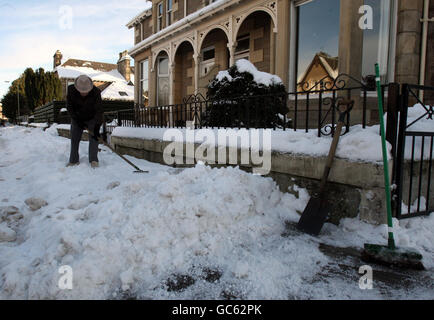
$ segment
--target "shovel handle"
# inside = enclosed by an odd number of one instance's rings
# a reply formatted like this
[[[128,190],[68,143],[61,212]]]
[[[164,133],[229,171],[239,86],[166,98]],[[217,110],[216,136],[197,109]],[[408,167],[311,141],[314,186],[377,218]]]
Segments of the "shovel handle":
[[[149,173],[146,171],[142,170],[135,165],[125,157],[112,148],[107,142],[102,139],[102,137],[98,137],[96,140],[101,144],[102,144],[107,147],[113,152],[123,159],[126,162],[137,170],[137,172]],[[95,138],[93,134],[88,129],[88,134],[91,138]]]
[[[344,124],[345,118],[349,112],[350,112],[354,105],[354,100],[343,100],[338,102],[338,106],[343,105],[347,106],[345,111],[340,112],[339,120],[335,130],[331,146],[329,152],[326,164],[321,181],[320,188],[320,194],[324,193],[326,183],[332,167],[338,144],[342,131]]]

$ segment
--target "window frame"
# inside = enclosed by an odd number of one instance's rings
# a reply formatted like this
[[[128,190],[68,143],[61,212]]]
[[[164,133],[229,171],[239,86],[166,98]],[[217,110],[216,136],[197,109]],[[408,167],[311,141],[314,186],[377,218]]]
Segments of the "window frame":
[[[162,57],[158,57],[157,62],[157,77],[169,77],[169,58],[168,56],[160,56]],[[160,62],[160,61],[164,59],[166,59],[168,62],[168,64],[167,73],[161,73]]]
[[[250,58],[250,34],[246,34],[246,35],[241,36],[238,38],[237,39],[237,44],[239,41],[248,40],[249,40],[249,49],[248,49],[237,51],[237,48],[235,48],[234,56],[235,62],[241,59],[245,59],[249,60]]]
[[[140,61],[140,77],[139,82],[140,80],[139,87],[139,104],[140,106],[144,106],[145,105],[143,99],[143,84],[146,80],[147,84],[148,90],[147,89],[149,95],[149,58],[143,59],[145,60]],[[145,61],[147,65],[147,69],[145,73],[144,66],[144,65]],[[148,96],[148,100],[149,102],[149,98]]]
[[[209,70],[206,70],[212,68],[215,64],[215,46],[208,46],[210,47],[203,48],[201,51],[200,71],[200,76],[203,77],[207,75]],[[204,53],[208,51],[212,51],[213,49],[214,53],[214,58],[204,60]]]
[[[290,2],[290,28],[289,51],[289,56],[288,87],[290,92],[297,92],[297,79],[298,51],[298,7],[316,0],[295,0]],[[398,0],[391,0],[389,35],[388,69],[387,74],[387,82],[394,82],[395,80],[396,47],[397,40],[396,39],[397,34],[398,6]],[[338,46],[342,46],[341,42]],[[363,60],[359,62],[363,64]]]
[[[166,0],[166,26],[170,26],[173,22],[173,0]],[[170,7],[169,5],[170,2]]]
[[[157,4],[157,32],[161,31],[163,29],[163,25],[164,7],[164,3],[162,0],[161,2]],[[160,9],[161,7],[161,11]]]

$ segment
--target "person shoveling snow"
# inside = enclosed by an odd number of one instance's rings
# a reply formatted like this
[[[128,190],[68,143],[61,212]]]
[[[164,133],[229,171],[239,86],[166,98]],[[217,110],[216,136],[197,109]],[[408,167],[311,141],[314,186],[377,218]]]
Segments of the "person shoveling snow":
[[[67,109],[71,117],[71,148],[69,162],[67,166],[74,166],[79,164],[79,146],[84,128],[89,131],[89,162],[94,169],[99,166],[98,153],[98,139],[100,136],[100,129],[103,122],[103,111],[101,95],[101,91],[95,86],[90,78],[84,74],[75,79],[74,84],[68,87],[67,102]]]

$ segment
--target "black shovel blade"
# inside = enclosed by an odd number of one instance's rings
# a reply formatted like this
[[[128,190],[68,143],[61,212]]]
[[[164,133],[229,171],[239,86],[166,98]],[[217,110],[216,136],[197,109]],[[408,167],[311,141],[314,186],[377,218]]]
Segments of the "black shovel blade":
[[[330,212],[330,207],[326,200],[320,197],[312,197],[309,201],[296,227],[301,231],[311,235],[318,236],[323,226],[327,219]]]
[[[149,171],[140,170],[136,170],[136,171],[133,172],[135,173],[149,173]]]

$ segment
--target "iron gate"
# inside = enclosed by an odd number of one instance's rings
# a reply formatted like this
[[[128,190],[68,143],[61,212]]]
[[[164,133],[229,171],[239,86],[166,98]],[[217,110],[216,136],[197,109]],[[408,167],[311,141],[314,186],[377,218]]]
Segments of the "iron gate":
[[[397,147],[395,161],[393,178],[394,182],[394,188],[393,193],[395,216],[399,219],[411,218],[417,216],[428,215],[434,211],[434,191],[431,187],[432,178],[434,173],[432,168],[434,133],[434,107],[426,105],[418,98],[417,91],[430,92],[434,91],[433,87],[403,84],[402,88],[401,103],[402,107],[400,111]],[[419,105],[414,107],[410,107],[415,103]]]

